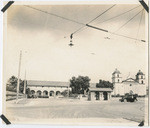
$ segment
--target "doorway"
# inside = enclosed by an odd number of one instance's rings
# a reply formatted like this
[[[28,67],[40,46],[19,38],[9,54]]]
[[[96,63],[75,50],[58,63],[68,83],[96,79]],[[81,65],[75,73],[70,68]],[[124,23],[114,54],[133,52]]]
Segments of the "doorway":
[[[107,92],[103,92],[103,94],[104,100],[108,100],[108,93]]]
[[[99,92],[95,92],[95,94],[96,100],[100,100],[99,96]]]

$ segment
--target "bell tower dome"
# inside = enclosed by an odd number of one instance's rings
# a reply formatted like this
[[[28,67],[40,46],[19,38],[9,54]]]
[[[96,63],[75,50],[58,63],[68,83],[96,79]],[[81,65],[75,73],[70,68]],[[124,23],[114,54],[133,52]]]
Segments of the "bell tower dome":
[[[139,71],[136,75],[136,81],[141,84],[145,84],[145,74],[143,72],[142,73],[140,69]]]
[[[122,81],[122,79],[120,71],[118,69],[114,69],[116,70],[112,73],[112,83],[121,83]]]

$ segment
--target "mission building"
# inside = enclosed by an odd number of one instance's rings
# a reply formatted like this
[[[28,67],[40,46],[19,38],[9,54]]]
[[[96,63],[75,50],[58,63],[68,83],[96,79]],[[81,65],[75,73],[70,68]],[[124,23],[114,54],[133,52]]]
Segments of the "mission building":
[[[122,80],[122,76],[119,70],[116,69],[112,74],[112,82],[114,86],[114,88],[112,94],[113,95],[118,95],[123,96],[124,94],[132,92],[134,94],[138,94],[138,96],[145,96],[146,94],[145,76],[145,74],[141,71],[139,70],[135,77],[135,79],[133,78],[129,78],[125,80]]]

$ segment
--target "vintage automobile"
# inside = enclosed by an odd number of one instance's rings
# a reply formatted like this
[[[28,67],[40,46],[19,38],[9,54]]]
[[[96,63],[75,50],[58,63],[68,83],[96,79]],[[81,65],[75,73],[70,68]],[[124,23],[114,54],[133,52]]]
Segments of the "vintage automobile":
[[[121,102],[133,102],[137,101],[137,99],[138,95],[136,94],[124,94],[126,95],[122,96],[122,98],[118,100]]]

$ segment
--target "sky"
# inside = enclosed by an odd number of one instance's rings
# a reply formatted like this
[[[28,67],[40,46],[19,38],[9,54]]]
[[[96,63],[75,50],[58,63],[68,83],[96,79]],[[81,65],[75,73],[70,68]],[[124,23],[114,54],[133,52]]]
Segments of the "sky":
[[[21,74],[21,79],[25,79],[25,69],[26,71],[26,79],[31,80],[65,81],[69,81],[70,77],[80,75],[89,77],[93,83],[97,83],[101,79],[111,81],[113,71],[117,68],[122,74],[123,80],[129,77],[135,78],[136,73],[140,70],[144,72],[147,78],[148,64],[148,49],[147,40],[145,37],[145,11],[141,11],[143,8],[140,4],[126,5],[117,4],[104,14],[90,24],[91,25],[108,30],[111,32],[128,36],[142,40],[146,40],[146,42],[142,42],[118,36],[91,28],[84,27],[85,29],[73,35],[73,39],[72,39],[74,46],[72,47],[69,46],[70,40],[70,34],[74,32],[84,25],[79,24],[44,13],[22,5],[12,5],[7,12],[7,16],[3,23],[7,25],[7,29],[4,29],[5,34],[4,49],[4,61],[3,65],[4,69],[4,78],[6,82],[12,75],[18,76],[19,54],[20,50],[22,50],[21,68],[20,76]],[[99,5],[30,5],[32,7],[58,15],[67,18],[86,24],[87,23],[112,6],[113,5],[106,5],[103,4]],[[100,23],[135,7],[137,8],[128,13],[103,23]],[[136,16],[122,28],[118,30],[121,26],[139,12],[141,12]],[[111,39],[106,39],[107,36]]]

